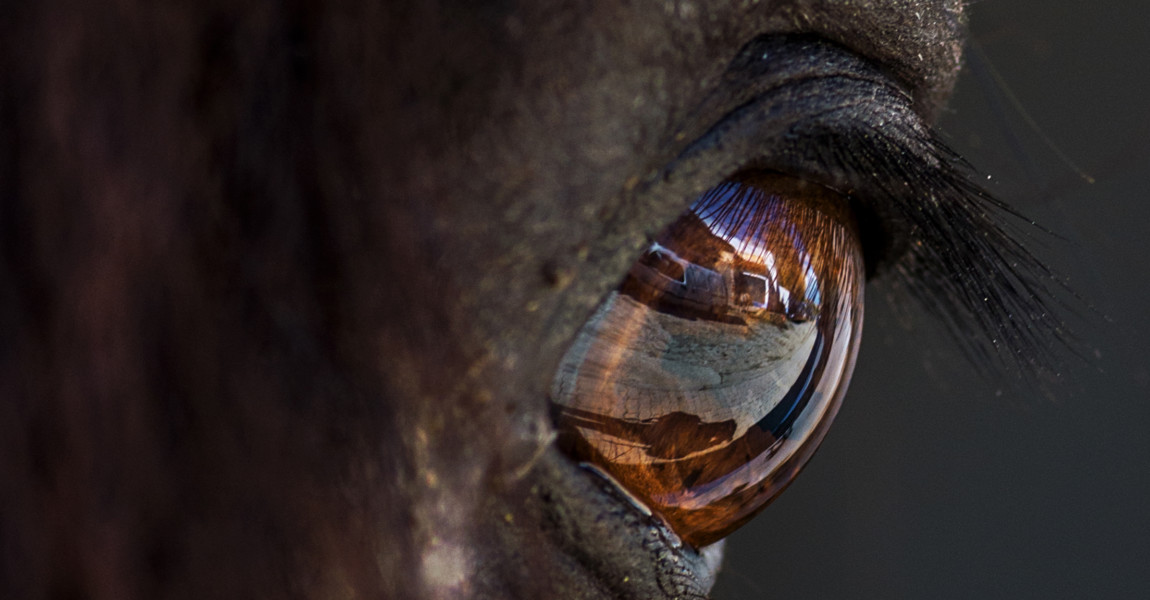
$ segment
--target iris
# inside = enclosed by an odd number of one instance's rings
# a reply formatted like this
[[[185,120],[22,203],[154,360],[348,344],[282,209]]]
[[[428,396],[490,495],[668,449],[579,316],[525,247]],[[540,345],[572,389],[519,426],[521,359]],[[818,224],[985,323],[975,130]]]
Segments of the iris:
[[[861,332],[864,267],[857,229],[842,195],[815,184],[765,171],[738,174],[704,193],[685,214],[658,236],[584,326],[563,360],[550,393],[561,447],[579,461],[595,465],[661,516],[685,542],[698,547],[717,541],[754,516],[789,483],[813,453],[835,415],[849,381]]]

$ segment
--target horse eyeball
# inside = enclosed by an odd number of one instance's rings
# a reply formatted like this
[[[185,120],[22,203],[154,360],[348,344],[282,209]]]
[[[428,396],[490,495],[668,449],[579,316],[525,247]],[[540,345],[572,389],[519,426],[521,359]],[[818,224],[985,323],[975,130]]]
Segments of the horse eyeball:
[[[560,447],[577,460],[597,466],[663,518],[684,541],[699,548],[719,540],[751,518],[785,488],[816,449],[838,409],[853,367],[862,325],[864,265],[856,227],[842,196],[818,185],[776,174],[754,172],[740,174],[705,192],[684,215],[657,237],[583,328],[562,361],[550,391]]]

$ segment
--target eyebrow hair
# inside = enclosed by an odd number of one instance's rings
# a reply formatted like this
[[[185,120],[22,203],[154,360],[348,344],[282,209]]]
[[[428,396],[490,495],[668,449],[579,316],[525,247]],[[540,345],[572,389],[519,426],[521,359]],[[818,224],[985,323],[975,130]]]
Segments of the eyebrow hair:
[[[1017,240],[1019,225],[1037,226],[975,183],[973,167],[953,150],[915,114],[909,94],[880,67],[842,47],[811,35],[764,36],[749,43],[734,61],[718,87],[685,122],[678,137],[688,137],[714,114],[724,114],[681,153],[669,169],[692,171],[716,152],[724,155],[727,175],[747,168],[772,170],[808,179],[835,189],[846,195],[860,223],[868,276],[894,280],[958,341],[962,351],[986,375],[1007,367],[1029,381],[1057,373],[1060,349],[1072,346],[1069,332],[1056,311],[1057,291],[1067,289],[1056,274]]]

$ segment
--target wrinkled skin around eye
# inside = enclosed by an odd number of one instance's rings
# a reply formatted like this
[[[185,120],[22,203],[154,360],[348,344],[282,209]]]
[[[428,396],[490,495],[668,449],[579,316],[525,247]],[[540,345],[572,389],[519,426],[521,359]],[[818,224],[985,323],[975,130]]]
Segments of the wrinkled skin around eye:
[[[479,3],[406,1],[101,3],[77,0],[8,0],[0,20],[0,532],[0,597],[182,598],[701,598],[714,582],[720,549],[697,554],[556,449],[547,402],[553,376],[580,327],[657,233],[702,192],[733,172],[700,164],[659,188],[659,174],[692,140],[722,119],[730,101],[713,93],[742,47],[756,36],[799,32],[822,37],[882,66],[923,120],[936,115],[960,65],[962,5],[956,0]]]

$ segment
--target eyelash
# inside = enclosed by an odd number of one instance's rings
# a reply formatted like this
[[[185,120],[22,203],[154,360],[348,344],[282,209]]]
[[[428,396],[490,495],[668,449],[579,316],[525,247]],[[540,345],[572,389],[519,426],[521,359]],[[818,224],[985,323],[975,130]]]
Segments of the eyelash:
[[[1073,349],[1075,342],[1055,309],[1062,291],[1069,291],[1058,275],[1017,241],[1022,226],[1035,225],[974,183],[974,169],[921,122],[912,109],[912,99],[873,66],[820,38],[788,36],[753,40],[731,67],[727,77],[738,84],[733,92],[716,94],[709,110],[726,115],[681,153],[674,166],[692,167],[717,146],[732,155],[756,158],[725,166],[727,175],[747,168],[774,170],[833,188],[851,199],[851,208],[859,222],[869,278],[877,275],[913,299],[946,328],[975,366],[987,374],[1006,366],[1031,383],[1058,373],[1062,350]],[[787,123],[778,114],[800,115]],[[788,73],[787,60],[797,65]]]
[[[1026,380],[1037,380],[1058,370],[1060,348],[1069,348],[1070,339],[1052,304],[1058,301],[1054,289],[1065,289],[1053,271],[1030,252],[1007,229],[1009,222],[1034,224],[972,182],[973,168],[932,134],[924,143],[938,167],[922,183],[927,201],[903,206],[902,215],[911,224],[908,251],[890,267],[898,285],[948,330],[975,366],[988,373],[995,371],[996,364],[1011,367]]]

